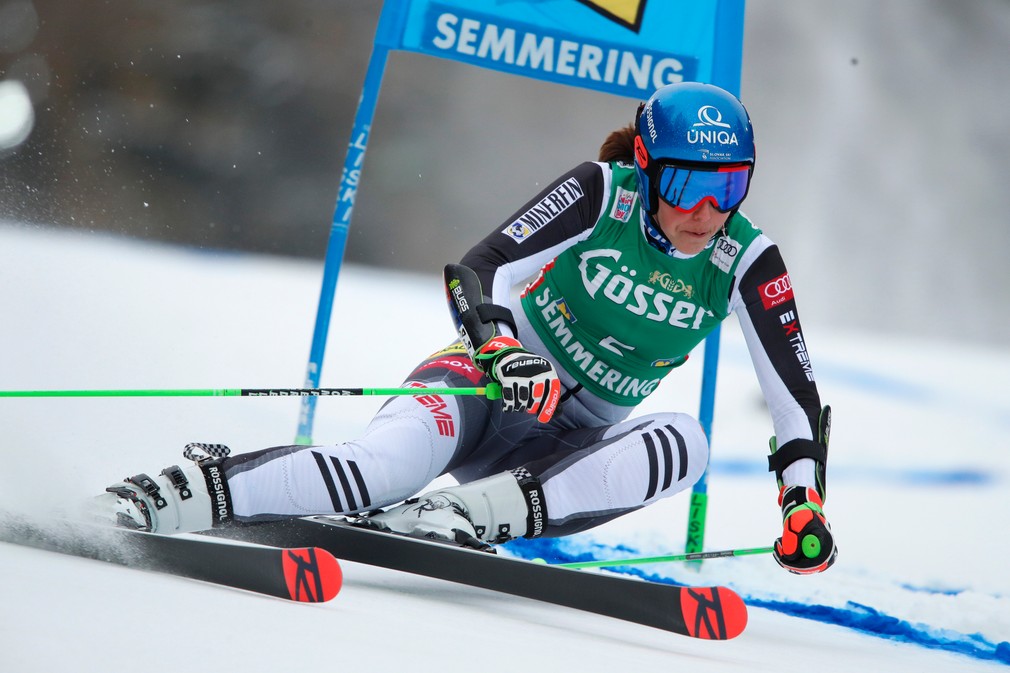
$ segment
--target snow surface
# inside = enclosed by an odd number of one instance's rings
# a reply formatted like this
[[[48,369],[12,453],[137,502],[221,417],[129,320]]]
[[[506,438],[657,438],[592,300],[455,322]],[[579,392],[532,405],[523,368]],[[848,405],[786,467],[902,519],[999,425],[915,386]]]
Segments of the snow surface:
[[[195,582],[0,543],[0,671],[228,670],[508,671],[533,666],[544,671],[904,671],[929,672],[1003,670],[1010,661],[1010,511],[1005,497],[1010,480],[1010,352],[853,333],[828,333],[809,323],[804,327],[823,397],[835,409],[827,508],[841,549],[837,566],[817,577],[789,576],[767,556],[708,561],[697,571],[679,563],[627,569],[658,581],[730,584],[751,606],[748,630],[733,642],[700,642],[619,621],[430,579],[344,562],[345,588],[330,604],[302,605]],[[321,270],[318,263],[171,248],[115,238],[0,223],[0,389],[300,387],[314,320]],[[224,442],[238,453],[293,441],[298,400],[250,398],[100,398],[96,399],[4,399],[0,405],[0,508],[58,508],[95,493],[122,476],[182,462],[179,451],[189,441]],[[425,276],[347,266],[341,275],[322,386],[396,386],[418,359],[452,340],[437,269]],[[767,546],[780,530],[773,483],[764,468],[770,425],[738,329],[729,323],[724,331],[711,469],[707,549]],[[582,535],[545,546],[511,545],[511,553],[549,558],[634,556],[682,552],[688,499],[684,494]],[[381,403],[379,397],[319,400],[316,441],[353,439]],[[670,407],[696,413],[701,352],[663,384],[641,412]]]

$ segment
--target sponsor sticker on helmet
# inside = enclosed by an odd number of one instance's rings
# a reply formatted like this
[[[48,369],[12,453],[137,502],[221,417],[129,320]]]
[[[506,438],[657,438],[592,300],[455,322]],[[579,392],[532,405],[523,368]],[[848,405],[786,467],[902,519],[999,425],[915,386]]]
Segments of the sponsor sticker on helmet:
[[[640,135],[636,135],[634,142],[634,153],[637,166],[643,169],[647,168],[649,163],[648,152]]]
[[[692,128],[688,130],[687,137],[688,142],[692,144],[699,143],[716,143],[722,145],[739,145],[739,141],[730,124],[723,121],[723,113],[713,105],[705,105],[698,109],[697,114],[699,121],[693,124]]]

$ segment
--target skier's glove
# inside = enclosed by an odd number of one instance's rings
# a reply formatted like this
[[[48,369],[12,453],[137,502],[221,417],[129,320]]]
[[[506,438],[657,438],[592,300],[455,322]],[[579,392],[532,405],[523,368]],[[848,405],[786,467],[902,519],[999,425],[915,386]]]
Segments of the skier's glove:
[[[502,386],[503,411],[515,411],[535,414],[541,423],[549,423],[559,403],[561,383],[553,366],[546,358],[529,352],[515,338],[501,336],[490,339],[475,353],[474,362],[479,369]]]
[[[830,528],[823,511],[823,502],[816,489],[802,486],[785,486],[780,489],[779,501],[783,516],[783,535],[774,544],[773,556],[782,567],[795,574],[811,574],[824,571],[834,563],[837,551]]]

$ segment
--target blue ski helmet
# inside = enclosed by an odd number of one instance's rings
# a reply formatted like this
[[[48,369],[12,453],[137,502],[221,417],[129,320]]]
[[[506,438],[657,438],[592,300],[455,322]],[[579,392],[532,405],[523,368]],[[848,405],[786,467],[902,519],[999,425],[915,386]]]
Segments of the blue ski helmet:
[[[710,200],[722,213],[735,210],[746,195],[755,160],[753,133],[748,113],[740,101],[732,94],[714,85],[694,82],[684,82],[661,87],[640,107],[636,120],[635,161],[643,207],[651,217],[657,212],[660,199],[684,210],[691,210],[705,200]]]

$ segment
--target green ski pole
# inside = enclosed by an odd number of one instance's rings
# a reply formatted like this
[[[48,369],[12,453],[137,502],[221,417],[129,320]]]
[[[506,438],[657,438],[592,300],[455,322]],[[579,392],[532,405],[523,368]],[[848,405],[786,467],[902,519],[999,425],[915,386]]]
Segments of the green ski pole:
[[[81,397],[216,397],[220,396],[239,397],[322,397],[420,395],[468,395],[485,396],[490,399],[501,399],[501,388],[499,384],[491,383],[484,387],[456,388],[273,388],[175,389],[71,390],[0,390],[0,398],[58,398]]]
[[[613,567],[684,561],[697,561],[718,558],[743,556],[772,553],[773,547],[760,547],[717,551],[688,553],[684,554],[595,561],[576,562],[553,564],[559,567],[574,568],[590,568]]]

